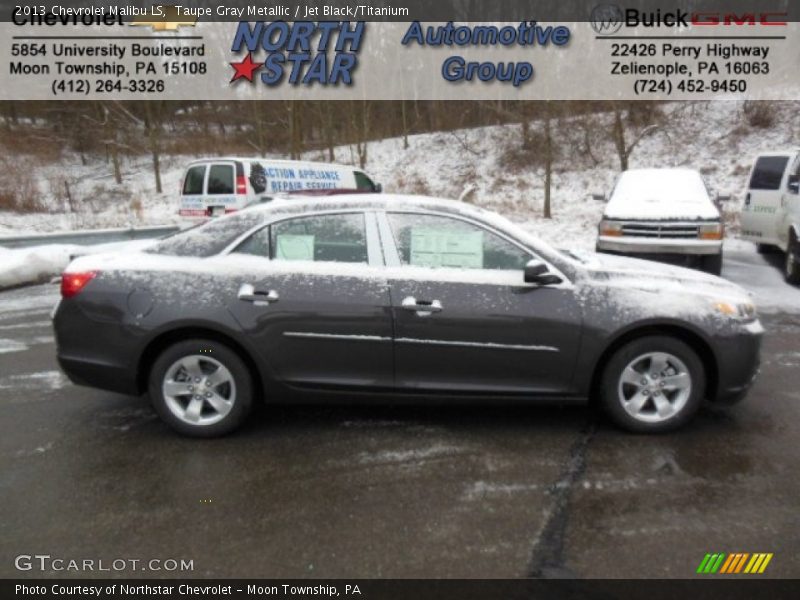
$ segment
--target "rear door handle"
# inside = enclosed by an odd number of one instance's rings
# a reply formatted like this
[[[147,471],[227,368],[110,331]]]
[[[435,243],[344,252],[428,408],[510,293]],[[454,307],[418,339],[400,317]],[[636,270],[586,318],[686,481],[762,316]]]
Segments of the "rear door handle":
[[[403,299],[401,304],[402,308],[407,311],[414,312],[419,316],[428,316],[434,313],[442,312],[443,306],[439,300],[427,301],[422,301],[410,296]]]
[[[279,301],[279,294],[274,290],[264,291],[255,289],[253,285],[249,284],[243,284],[240,288],[238,294],[238,299],[242,301],[251,302],[258,306],[264,306]]]

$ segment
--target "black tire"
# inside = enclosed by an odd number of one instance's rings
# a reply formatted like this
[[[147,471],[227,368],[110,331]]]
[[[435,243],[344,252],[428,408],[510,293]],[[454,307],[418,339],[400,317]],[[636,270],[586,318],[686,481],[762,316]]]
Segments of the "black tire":
[[[239,427],[251,411],[253,402],[253,385],[251,373],[242,358],[227,346],[215,341],[200,339],[191,339],[171,346],[162,352],[153,364],[149,374],[148,389],[151,401],[160,418],[176,431],[187,436],[208,438],[226,435]],[[176,413],[184,402],[186,413],[193,398],[202,407],[198,418],[208,422],[189,423],[188,417],[182,418]],[[185,394],[177,394],[170,399],[163,392],[168,374],[170,382],[192,389],[195,385],[200,394],[193,396],[196,391],[190,391]],[[201,371],[199,377],[185,381],[189,371],[175,364],[183,359],[194,368],[195,359]],[[225,411],[217,411],[206,396],[212,396],[215,403],[224,402]],[[211,379],[216,373],[219,378],[225,377],[224,382],[215,387]],[[221,371],[220,365],[228,371]]]
[[[757,242],[756,247],[757,253],[762,254],[771,254],[775,253],[778,249],[775,245],[758,243]]]
[[[600,397],[601,405],[608,416],[621,428],[637,433],[657,433],[674,430],[683,426],[691,419],[700,407],[705,394],[706,376],[703,364],[695,351],[683,341],[669,336],[654,335],[635,339],[617,350],[606,365],[601,380]],[[682,365],[676,374],[685,368],[689,377],[686,394],[682,396],[682,401],[677,399],[683,392],[657,388],[659,382],[648,379],[648,388],[653,385],[657,391],[646,390],[648,398],[642,407],[643,411],[638,418],[631,415],[623,403],[623,390],[628,393],[629,384],[620,382],[624,372],[631,365],[652,353],[662,353],[671,357],[672,363],[668,363],[671,370],[675,357]],[[662,418],[657,415],[649,415],[649,411],[656,412],[655,395],[669,401],[670,405],[679,407],[672,415]],[[642,374],[641,384],[645,382],[645,374]],[[671,376],[664,381],[675,381]],[[646,419],[661,419],[651,421]]]
[[[784,273],[785,280],[792,285],[796,285],[800,284],[800,244],[794,234],[792,234],[787,249],[785,258]]]
[[[703,271],[717,276],[721,275],[723,263],[723,255],[721,253],[716,255],[706,255],[702,257],[701,267]]]

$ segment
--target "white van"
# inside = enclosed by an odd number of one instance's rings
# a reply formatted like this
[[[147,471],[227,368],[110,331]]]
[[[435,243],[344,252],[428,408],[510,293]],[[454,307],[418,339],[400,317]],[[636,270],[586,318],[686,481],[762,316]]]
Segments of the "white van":
[[[800,283],[800,192],[800,149],[767,153],[759,154],[751,170],[741,215],[741,238],[755,242],[760,252],[767,252],[779,249],[786,253],[784,273],[787,281],[794,284]]]
[[[350,192],[381,192],[381,185],[376,183],[365,173],[353,167],[324,163],[253,158],[226,157],[200,160],[189,163],[182,182],[179,215],[186,217],[202,217],[215,216],[236,211],[251,205],[271,200],[274,196],[304,191],[324,194],[325,190],[346,190]]]
[[[719,210],[702,177],[697,171],[685,168],[634,169],[623,172],[616,181],[598,228],[597,252],[627,255],[677,264],[700,269],[719,276],[722,268],[722,244],[724,229]]]

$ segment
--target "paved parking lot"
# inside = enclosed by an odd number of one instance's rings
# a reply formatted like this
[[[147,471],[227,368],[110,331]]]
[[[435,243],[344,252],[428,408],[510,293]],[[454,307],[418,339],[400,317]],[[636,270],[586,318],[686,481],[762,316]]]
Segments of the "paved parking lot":
[[[796,477],[800,454],[800,290],[786,289],[775,266],[751,252],[728,253],[725,275],[750,287],[767,310],[762,374],[747,402],[729,411],[705,410],[688,429],[665,436],[637,436],[621,433],[583,407],[393,408],[389,407],[271,408],[261,410],[245,430],[226,439],[205,441],[179,438],[158,421],[146,401],[72,386],[57,369],[48,314],[58,294],[54,285],[0,293],[0,577],[42,574],[14,570],[14,556],[39,553],[66,558],[193,559],[193,576],[310,577],[517,577],[534,575],[592,577],[690,577],[706,552],[774,552],[766,576],[800,577],[800,478]],[[164,573],[122,571],[121,575],[158,576]]]

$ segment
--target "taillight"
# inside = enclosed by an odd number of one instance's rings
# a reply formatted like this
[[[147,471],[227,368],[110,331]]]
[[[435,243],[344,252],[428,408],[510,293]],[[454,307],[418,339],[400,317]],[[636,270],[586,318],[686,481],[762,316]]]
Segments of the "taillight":
[[[236,177],[236,195],[247,195],[247,181],[245,176],[241,175]]]
[[[80,273],[63,273],[61,283],[61,294],[63,298],[70,298],[76,296],[91,280],[97,276],[98,272],[84,272]]]

